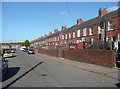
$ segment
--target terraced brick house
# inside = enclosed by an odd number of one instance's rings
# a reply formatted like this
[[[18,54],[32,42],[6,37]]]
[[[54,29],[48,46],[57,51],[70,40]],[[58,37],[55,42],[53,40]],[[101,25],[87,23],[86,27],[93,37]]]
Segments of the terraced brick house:
[[[109,13],[107,13],[106,9],[104,9],[100,8],[98,12],[98,17],[93,18],[87,21],[83,21],[82,19],[78,19],[76,24],[75,25],[68,28],[66,26],[62,26],[61,30],[59,32],[57,28],[56,30],[55,28],[54,33],[51,32],[47,35],[43,37],[38,38],[40,39],[36,39],[32,41],[31,42],[31,46],[55,46],[53,47],[59,46],[63,46],[74,43],[81,43],[85,42],[86,44],[90,45],[94,42],[95,42],[99,41],[104,43],[105,42],[111,43],[112,45],[112,42],[116,42],[117,45],[120,41],[120,22],[119,24],[120,18],[120,7],[119,9]],[[119,48],[116,45],[117,49]]]

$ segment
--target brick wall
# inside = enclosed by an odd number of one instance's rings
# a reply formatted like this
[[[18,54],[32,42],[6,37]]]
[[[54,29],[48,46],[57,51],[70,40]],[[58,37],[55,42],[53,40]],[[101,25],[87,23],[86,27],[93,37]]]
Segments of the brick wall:
[[[47,50],[45,50],[45,54],[48,55],[56,57],[59,57],[59,50],[51,49]]]
[[[95,64],[103,66],[112,67],[114,67],[116,62],[115,60],[115,56],[114,52],[109,50],[110,51],[106,50],[94,50],[88,49],[90,50],[86,49],[88,50],[71,50],[63,51],[64,53],[63,58],[77,61],[88,63]]]
[[[108,67],[114,67],[116,63],[116,60],[114,52],[111,50],[98,50],[94,49],[90,50],[92,49],[77,50],[63,50],[59,49],[61,50],[51,49],[47,50],[49,49],[43,49],[39,48],[38,51],[40,54],[44,54],[57,57],[62,57],[66,59],[77,61],[83,62],[86,63],[94,64]]]

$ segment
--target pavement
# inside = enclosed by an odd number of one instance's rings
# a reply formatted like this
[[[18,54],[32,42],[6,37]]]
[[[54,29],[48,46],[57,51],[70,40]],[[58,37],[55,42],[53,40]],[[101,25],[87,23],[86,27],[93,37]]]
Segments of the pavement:
[[[112,68],[100,66],[98,65],[85,63],[71,60],[66,59],[62,58],[61,58],[50,56],[43,54],[36,54],[43,57],[49,60],[57,61],[58,63],[63,64],[67,66],[68,66],[80,69],[86,71],[98,74],[108,77],[114,79],[118,80],[118,83],[120,81],[120,77],[119,74],[120,72],[120,68],[116,67]]]

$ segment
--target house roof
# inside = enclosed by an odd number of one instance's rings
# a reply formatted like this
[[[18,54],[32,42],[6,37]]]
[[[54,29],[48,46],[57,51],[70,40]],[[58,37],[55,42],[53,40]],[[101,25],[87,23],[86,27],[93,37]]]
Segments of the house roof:
[[[97,17],[84,22],[78,25],[75,25],[71,27],[64,30],[58,31],[59,32],[53,33],[53,34],[41,39],[38,39],[37,41],[41,41],[60,34],[60,33],[67,33],[67,32],[70,32],[76,30],[76,29],[81,29],[87,27],[87,26],[91,26],[91,25],[100,24],[101,22],[105,21],[105,20],[113,17],[120,16],[120,14],[119,13],[120,13],[120,8],[118,10],[115,10],[115,11],[106,14],[107,14],[101,17]],[[119,12],[119,13],[118,13]],[[31,42],[32,43],[32,42]]]
[[[76,29],[81,29],[88,26],[95,25],[95,24],[98,24],[106,20],[106,19],[112,18],[112,17],[120,16],[120,14],[119,13],[120,13],[120,8],[118,10],[115,10],[115,11],[106,14],[107,14],[101,17],[97,17],[89,20],[88,21],[86,21],[78,25],[76,25],[72,27],[65,31],[65,33],[70,32],[76,30]],[[119,12],[119,13],[118,13]]]

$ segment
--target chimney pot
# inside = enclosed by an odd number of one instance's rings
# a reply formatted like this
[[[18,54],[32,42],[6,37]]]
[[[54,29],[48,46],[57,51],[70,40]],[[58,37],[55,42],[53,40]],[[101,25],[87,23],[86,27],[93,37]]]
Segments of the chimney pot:
[[[62,30],[65,30],[66,28],[67,27],[62,25]]]
[[[104,9],[100,8],[98,12],[100,18],[101,17],[104,15],[107,14],[107,11],[105,7]]]
[[[58,29],[56,29],[55,28],[54,33],[58,32]]]
[[[49,35],[52,35],[52,32],[49,32]]]
[[[77,25],[82,23],[84,21],[81,19],[77,19]]]

